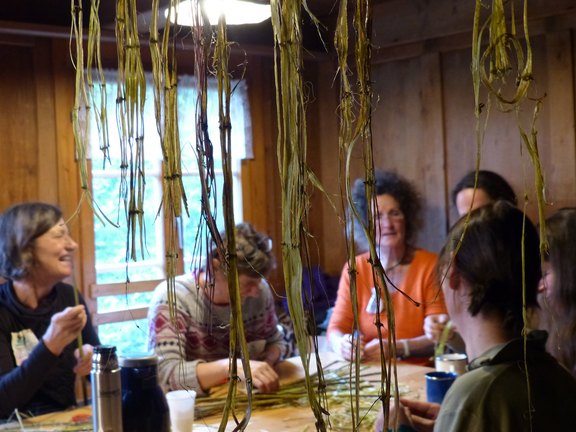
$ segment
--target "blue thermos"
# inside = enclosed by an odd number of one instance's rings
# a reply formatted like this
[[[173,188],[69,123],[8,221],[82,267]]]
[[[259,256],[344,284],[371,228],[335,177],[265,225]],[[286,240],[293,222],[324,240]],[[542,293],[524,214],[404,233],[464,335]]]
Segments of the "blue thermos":
[[[123,432],[170,432],[170,424],[168,406],[163,392],[158,382],[157,371],[158,361],[156,355],[147,355],[124,356],[120,357],[122,392],[122,406]]]

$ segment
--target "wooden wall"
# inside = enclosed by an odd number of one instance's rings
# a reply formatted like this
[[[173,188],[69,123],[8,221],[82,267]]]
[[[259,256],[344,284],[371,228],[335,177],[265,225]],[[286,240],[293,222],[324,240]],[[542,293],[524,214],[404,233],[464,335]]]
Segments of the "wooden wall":
[[[471,30],[474,2],[447,0],[434,2],[434,8],[425,0],[392,0],[375,6],[373,83],[376,102],[373,111],[373,143],[376,167],[399,172],[414,183],[425,201],[425,224],[416,244],[437,252],[442,244],[448,228],[457,218],[450,198],[450,190],[460,177],[475,167],[475,120],[473,112],[473,87],[470,69],[471,57]],[[576,5],[572,0],[529,1],[534,59],[534,95],[546,95],[537,124],[539,147],[547,184],[548,214],[561,206],[576,205],[576,179],[575,102]],[[526,152],[522,147],[515,117],[510,114],[504,115],[493,108],[481,153],[481,168],[497,171],[510,181],[521,201],[528,195],[528,212],[534,221],[536,216],[532,168]],[[323,158],[317,168],[326,187],[334,194],[338,193],[337,135],[330,128],[335,126],[335,90],[330,85],[333,72],[318,66],[317,79],[318,128],[323,131],[319,136],[318,149]],[[318,237],[321,264],[329,273],[338,274],[346,257],[342,228],[327,202],[319,202],[319,214],[324,226]],[[359,157],[354,168],[359,175],[362,171]]]
[[[79,185],[70,115],[74,100],[73,85],[73,72],[70,64],[67,41],[62,39],[0,35],[0,58],[4,59],[0,74],[0,149],[3,159],[3,167],[0,171],[0,183],[2,190],[0,197],[0,210],[18,202],[39,200],[58,205],[66,216],[70,216],[80,209],[83,216],[90,216],[86,206],[79,207],[81,193]],[[75,218],[69,222],[73,237],[81,242],[81,218]],[[75,279],[82,285],[82,272],[77,265]],[[79,250],[77,260],[83,263],[83,258]]]

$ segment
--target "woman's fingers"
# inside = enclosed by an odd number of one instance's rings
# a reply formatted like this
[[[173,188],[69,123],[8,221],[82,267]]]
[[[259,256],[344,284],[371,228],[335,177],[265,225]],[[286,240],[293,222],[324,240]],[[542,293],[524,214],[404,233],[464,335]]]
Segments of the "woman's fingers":
[[[262,361],[250,361],[251,374],[254,387],[265,393],[276,392],[279,388],[279,377],[275,370],[267,363]],[[239,368],[239,375],[241,371],[241,374],[244,380],[244,371]]]
[[[87,321],[87,317],[85,309],[83,305],[79,305],[72,307],[68,307],[62,311],[53,315],[50,324],[43,337],[44,343],[51,352],[56,355],[60,355],[66,346],[75,340],[84,327]]]

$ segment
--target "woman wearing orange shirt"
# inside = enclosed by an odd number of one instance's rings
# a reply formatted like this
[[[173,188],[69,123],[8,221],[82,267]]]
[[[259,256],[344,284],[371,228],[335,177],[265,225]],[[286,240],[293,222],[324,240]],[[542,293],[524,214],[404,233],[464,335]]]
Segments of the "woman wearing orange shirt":
[[[353,199],[363,219],[359,223],[368,225],[368,211],[372,212],[376,228],[376,245],[380,259],[388,279],[387,284],[394,310],[396,334],[396,355],[415,363],[426,364],[433,351],[433,342],[426,337],[423,330],[425,321],[447,313],[437,280],[436,269],[437,256],[433,253],[416,247],[411,243],[420,224],[421,205],[418,195],[410,183],[395,173],[378,171],[375,175],[375,199],[371,206],[367,201],[364,180],[359,178],[354,184]],[[379,311],[384,352],[387,356],[387,319],[383,302],[382,287],[375,284],[369,252],[356,256],[356,273],[357,299],[359,318],[358,328],[354,328],[348,264],[343,269],[336,302],[327,332],[328,339],[333,350],[349,360],[353,354],[353,339],[357,340],[360,344],[360,353],[362,360],[378,360],[380,356],[380,341],[378,336],[376,315]],[[381,305],[376,303],[376,289],[380,290]],[[357,228],[356,233],[363,232]],[[360,336],[353,338],[354,333]]]

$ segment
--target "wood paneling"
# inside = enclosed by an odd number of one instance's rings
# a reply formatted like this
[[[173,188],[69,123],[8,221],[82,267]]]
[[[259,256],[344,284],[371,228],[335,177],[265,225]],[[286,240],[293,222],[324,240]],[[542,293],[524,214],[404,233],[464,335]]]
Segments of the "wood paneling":
[[[546,89],[547,96],[544,102],[548,115],[549,134],[546,141],[539,139],[542,146],[541,154],[546,171],[546,179],[549,185],[547,197],[554,209],[576,204],[575,113],[574,109],[575,103],[574,96],[575,92],[574,53],[572,47],[574,43],[573,32],[563,31],[564,32],[546,34],[546,61],[542,63],[545,67],[548,78]]]
[[[472,31],[475,1],[447,0],[439,0],[431,2],[430,0],[390,0],[374,6],[374,31],[373,42],[375,47],[396,46],[416,42],[425,41]],[[547,24],[548,30],[559,29],[557,19],[562,20],[563,16],[574,13],[576,8],[573,0],[529,0],[529,20]],[[520,18],[522,11],[521,7],[516,6],[516,15]],[[514,2],[517,6],[519,2]]]
[[[39,66],[35,61],[35,49],[33,45],[18,46],[0,41],[0,58],[7,59],[0,70],[0,132],[0,150],[4,161],[2,170],[0,170],[0,183],[2,187],[2,193],[0,197],[0,209],[4,209],[10,205],[23,201],[40,199],[39,192],[39,158],[40,154],[39,145],[37,91],[35,75]]]
[[[338,134],[338,112],[339,88],[338,83],[335,79],[335,66],[333,62],[323,62],[313,66],[314,74],[312,79],[315,84],[313,96],[308,111],[309,115],[308,128],[310,134],[308,146],[310,155],[310,166],[320,180],[327,196],[320,191],[313,191],[310,215],[310,220],[313,237],[310,242],[310,251],[315,264],[320,264],[323,270],[332,274],[339,274],[346,259],[345,239],[340,191],[340,164]]]
[[[444,157],[443,104],[441,80],[440,58],[438,54],[431,54],[425,56],[378,65],[373,71],[374,91],[380,100],[373,113],[373,141],[375,167],[381,169],[395,171],[413,183],[421,195],[423,203],[423,228],[415,243],[419,246],[432,250],[438,250],[442,243],[445,226],[445,194],[443,168]]]
[[[249,56],[248,61],[250,73],[246,76],[252,121],[252,157],[242,161],[242,195],[244,220],[253,224],[259,230],[268,234],[273,239],[273,251],[276,258],[277,266],[269,277],[274,292],[280,294],[284,293],[283,282],[281,240],[281,219],[280,214],[281,198],[276,149],[276,112],[273,67],[273,60],[268,57]]]

